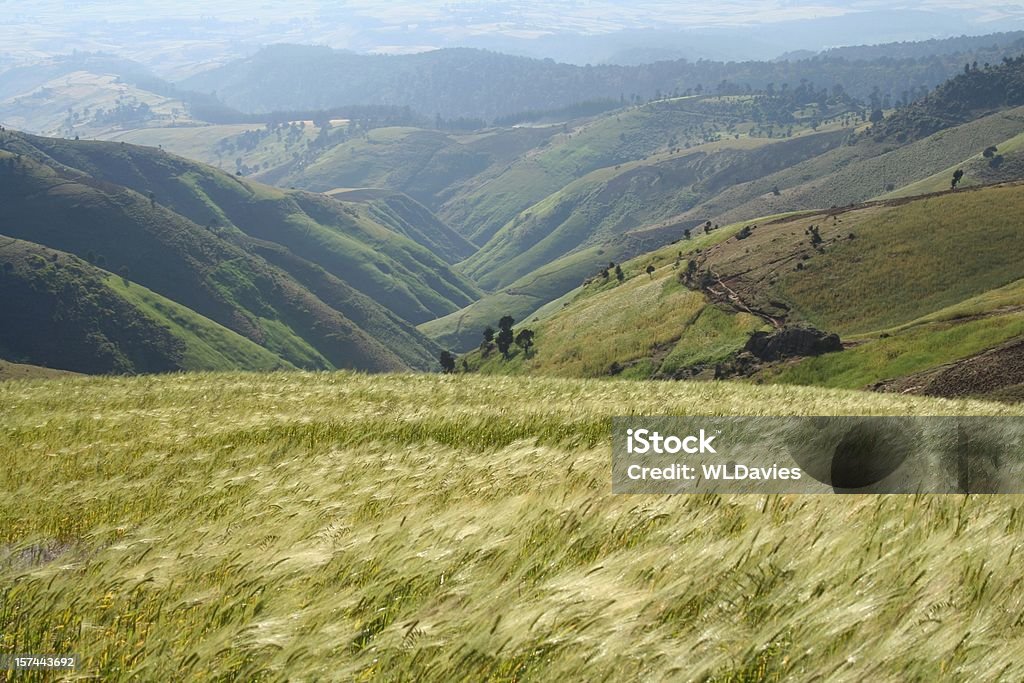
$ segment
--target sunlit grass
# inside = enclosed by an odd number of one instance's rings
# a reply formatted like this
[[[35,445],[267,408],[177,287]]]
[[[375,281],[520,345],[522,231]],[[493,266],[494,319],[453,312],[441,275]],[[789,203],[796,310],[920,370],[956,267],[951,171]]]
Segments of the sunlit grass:
[[[346,373],[271,373],[75,379],[0,383],[0,652],[77,652],[85,658],[82,673],[104,680],[722,680],[1014,680],[1023,677],[1024,609],[1018,565],[1023,517],[1019,498],[965,497],[610,496],[609,416],[620,414],[1024,414],[1024,408],[790,387],[460,376],[369,376]]]

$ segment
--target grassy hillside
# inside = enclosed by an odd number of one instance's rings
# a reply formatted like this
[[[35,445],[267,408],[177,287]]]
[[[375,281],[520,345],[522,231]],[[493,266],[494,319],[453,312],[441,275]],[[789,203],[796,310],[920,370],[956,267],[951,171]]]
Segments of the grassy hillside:
[[[733,240],[703,254],[701,268],[710,269],[752,308],[785,315],[775,301],[787,305],[792,315],[845,336],[880,330],[906,322],[1024,278],[1024,251],[1018,218],[1024,210],[1024,184],[1017,183],[887,203],[872,204],[850,211],[813,214],[757,228],[747,240]],[[812,224],[819,230],[822,241],[815,247],[807,231]]]
[[[75,374],[70,372],[26,364],[21,364],[0,360],[0,381],[13,380],[44,379],[51,378],[64,377]]]
[[[495,129],[480,133],[461,135],[409,127],[375,129],[332,146],[310,162],[273,170],[261,177],[283,186],[294,186],[313,191],[326,191],[338,188],[369,187],[386,188],[403,192],[432,208],[438,208],[460,185],[489,168],[507,164],[551,137],[559,129],[547,127],[526,127]]]
[[[169,85],[156,77],[140,64],[111,55],[77,52],[73,54],[51,57],[5,69],[0,69],[0,121],[3,125],[42,134],[68,136],[98,134],[127,126],[134,127],[157,124],[174,125],[190,121],[188,106]]]
[[[471,369],[504,374],[536,373],[569,376],[597,376],[622,373],[637,377],[712,377],[717,365],[730,368],[752,332],[780,325],[808,324],[840,334],[850,348],[816,358],[798,359],[746,374],[757,380],[856,388],[891,385],[892,381],[971,359],[1024,336],[1024,256],[1017,216],[1024,215],[1024,184],[1010,184],[867,205],[852,209],[769,217],[737,224],[641,256],[624,264],[625,281],[597,278],[519,323],[537,331],[536,346],[528,359],[518,348],[507,362],[496,351],[468,356]],[[964,383],[964,392],[994,395],[1024,382],[1024,377],[1007,355],[1001,379]],[[495,325],[499,316],[492,315],[471,337],[475,346],[485,324]],[[687,283],[685,273],[691,260],[696,271]],[[961,390],[949,385],[937,393]],[[811,227],[821,236],[815,245]]]
[[[1021,126],[1018,110],[1000,113],[904,147],[889,146],[867,139],[844,146],[843,116],[816,133],[806,123],[798,124],[794,138],[779,140],[755,136],[751,124],[720,121],[719,137],[733,125],[739,136],[684,149],[667,147],[672,135],[692,135],[692,112],[711,106],[716,98],[685,98],[652,104],[610,115],[554,140],[550,148],[522,158],[497,177],[481,185],[481,196],[488,202],[527,197],[533,184],[542,195],[544,182],[557,183],[590,166],[632,156],[647,157],[603,167],[551,194],[504,226],[462,268],[486,287],[497,290],[463,310],[420,327],[441,344],[463,349],[478,342],[479,329],[507,313],[521,320],[597,271],[602,262],[617,261],[679,238],[684,230],[710,219],[723,223],[770,213],[863,201],[899,184],[913,182],[985,148],[993,140],[1001,141]],[[1017,178],[1011,162],[987,178]],[[443,211],[458,205],[453,199]],[[733,113],[743,109],[732,102]]]
[[[609,113],[588,121],[574,123],[564,127],[561,134],[510,164],[483,174],[454,193],[438,211],[442,218],[476,243],[483,245],[511,220],[560,188],[599,169],[610,169],[618,165],[644,161],[653,155],[686,155],[710,141],[728,140],[727,149],[753,149],[770,142],[769,128],[776,137],[791,128],[795,135],[811,132],[811,117],[793,117],[789,111],[783,116],[791,121],[786,125],[772,125],[767,122],[781,113],[761,111],[765,101],[754,97],[703,97],[692,96],[666,99]],[[837,104],[834,112],[826,108],[815,115],[823,119],[842,113],[843,107]],[[763,127],[752,122],[755,117],[765,122]],[[711,152],[724,145],[703,148]]]
[[[958,186],[963,188],[1000,182],[1010,178],[1024,178],[1024,133],[1020,133],[1005,140],[996,142],[960,161],[945,168],[929,177],[882,195],[880,199],[899,198],[949,190],[952,177],[957,170],[963,170],[964,174]],[[1024,111],[1018,110],[1019,121],[1024,125]]]
[[[493,327],[502,316],[511,315],[517,320],[524,320],[548,302],[575,288],[588,277],[598,272],[610,262],[645,251],[641,242],[630,240],[621,240],[607,244],[584,248],[550,262],[498,291],[483,296],[471,305],[448,315],[419,325],[418,329],[441,346],[457,351],[469,350],[479,344],[482,330],[488,326]]]
[[[766,141],[728,140],[686,150],[666,152],[642,161],[622,163],[590,173],[527,209],[499,230],[477,253],[462,264],[462,269],[484,287],[491,289],[504,286],[540,267],[583,246],[609,241],[627,232],[678,216],[722,189],[777,168],[787,167],[804,159],[817,156],[841,143],[843,133],[823,133],[770,144]],[[696,227],[698,221],[694,218],[688,227]]]
[[[519,349],[513,349],[512,359],[505,362],[495,350],[484,356],[474,352],[468,359],[472,369],[488,373],[513,374],[531,373],[575,377],[598,377],[618,373],[613,364],[628,371],[626,376],[649,377],[659,370],[669,352],[682,341],[681,336],[707,325],[710,316],[701,317],[703,312],[712,308],[704,296],[681,285],[676,278],[681,271],[672,266],[680,250],[687,258],[735,234],[741,227],[735,224],[621,264],[625,280],[618,283],[612,271],[606,280],[595,270],[587,284],[575,288],[528,318],[513,315],[518,325],[537,331],[536,347],[527,360]],[[715,355],[716,341],[706,337],[681,346],[696,354]],[[479,344],[484,325],[495,326],[502,313],[478,324],[472,339],[474,347]],[[651,277],[644,272],[649,263],[659,267]],[[758,320],[745,326],[759,328],[762,323]],[[723,357],[735,349],[731,346],[719,354]],[[741,334],[738,341],[741,346],[747,335]]]
[[[680,220],[698,220],[704,216],[713,216],[723,224],[791,210],[811,210],[859,203],[896,192],[902,188],[942,173],[992,145],[997,145],[1020,133],[1024,122],[1024,108],[1020,107],[984,116],[968,123],[941,131],[918,141],[902,143],[891,141],[884,142],[864,137],[818,156],[750,181],[727,188],[682,216]],[[999,182],[1021,179],[1020,169],[1011,164],[988,176],[990,182]],[[948,189],[952,171],[948,175],[936,190]]]
[[[96,373],[169,371],[183,367],[184,343],[106,286],[103,272],[67,254],[2,236],[0,280],[4,296],[0,298],[0,356],[8,360],[60,369]]]
[[[269,188],[246,185],[217,172],[156,151],[106,143],[77,143],[7,135],[0,160],[4,209],[0,216],[0,232],[77,255],[131,280],[262,346],[284,363],[311,368],[351,367],[374,370],[433,367],[436,348],[407,324],[337,278],[319,279],[315,295],[291,274],[250,251],[249,236],[235,226],[199,225],[185,216],[233,215],[254,233],[265,231],[312,253],[315,235],[337,240],[322,223],[302,222],[302,202],[312,211],[322,210],[322,222],[344,215],[347,225],[356,225],[378,240],[376,253],[384,255],[366,265],[371,269],[389,254],[382,242],[394,239],[396,258],[404,258],[411,268],[441,262],[422,247],[329,198],[294,198]],[[416,283],[442,307],[443,295],[434,293],[430,284],[446,285],[443,264],[440,271],[417,274]],[[375,327],[376,338],[347,317],[346,313],[387,322]],[[47,151],[80,164],[95,176],[56,161]],[[374,251],[372,244],[356,242],[355,255]],[[305,271],[316,264],[299,258],[294,265]],[[138,188],[138,193],[111,180],[122,180]],[[166,205],[156,201],[157,189],[168,199]],[[396,286],[378,271],[390,289]],[[294,207],[297,214],[282,213]]]
[[[401,223],[392,228],[379,222],[386,214],[359,203],[346,204],[308,193],[284,191],[257,184],[152,149],[106,143],[83,142],[78,144],[43,138],[25,137],[24,141],[49,158],[87,173],[92,177],[128,187],[200,225],[230,234],[236,230],[256,238],[276,242],[328,270],[380,304],[387,307],[408,321],[418,322],[451,312],[473,300],[479,292],[470,282],[455,273],[427,247],[402,234]],[[418,227],[422,230],[438,229],[437,241],[450,240],[447,228],[435,220]],[[418,235],[425,242],[428,236],[422,233]]]
[[[114,275],[72,255],[0,235],[0,283],[5,294],[0,305],[0,357],[59,369],[89,373],[128,373],[243,369],[261,371],[294,368],[291,362],[248,339],[136,283]],[[301,345],[302,360],[312,364],[328,362],[309,345]]]
[[[292,364],[276,354],[194,312],[138,284],[133,284],[118,276],[108,275],[105,279],[105,284],[157,323],[169,329],[173,335],[183,343],[179,369],[189,371],[221,371],[241,368],[262,371],[292,368]],[[313,347],[299,342],[292,342],[297,348],[295,353],[308,363],[323,363],[328,362]]]
[[[305,151],[305,146],[316,139],[319,130],[310,124],[297,130],[289,128],[286,134],[264,136],[265,126],[257,124],[204,124],[196,122],[191,125],[161,126],[157,125],[113,131],[97,136],[101,139],[138,145],[162,148],[174,154],[212,165],[233,173],[243,166],[258,173],[292,161],[294,152]]]
[[[113,681],[162,678],[171,670],[188,679],[601,680],[691,678],[697,680],[913,679],[1016,680],[1024,675],[1017,572],[1000,570],[1013,564],[1021,525],[1017,499],[995,496],[614,496],[609,493],[609,417],[624,414],[791,414],[1024,415],[1019,407],[801,388],[455,376],[274,373],[4,382],[0,387],[0,581],[5,598],[0,616],[4,652],[53,651],[80,653],[83,674]]]
[[[425,247],[433,254],[450,264],[464,260],[475,252],[476,248],[458,233],[442,222],[424,206],[409,196],[396,192],[383,191],[337,190],[328,194],[338,201],[366,204],[368,215],[379,223]]]

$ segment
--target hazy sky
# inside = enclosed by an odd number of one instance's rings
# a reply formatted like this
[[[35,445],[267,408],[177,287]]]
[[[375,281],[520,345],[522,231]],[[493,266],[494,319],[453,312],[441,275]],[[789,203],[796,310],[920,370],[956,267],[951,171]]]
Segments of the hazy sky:
[[[690,51],[685,55],[715,58],[768,58],[790,49],[822,49],[828,47],[1024,29],[1024,4],[1002,0],[819,0],[812,2],[777,0],[255,0],[0,0],[0,64],[34,59],[74,49],[109,52],[139,60],[165,74],[182,74],[197,65],[214,63],[249,53],[261,45],[283,42],[322,44],[365,52],[401,52],[464,45],[584,62],[603,58],[599,42],[562,44],[566,37],[603,35],[641,29],[690,32],[677,42]],[[693,32],[723,36],[719,43],[693,38]],[[618,42],[616,49],[635,47]]]
[[[976,23],[1024,20],[1024,4],[999,0],[910,0],[891,2],[880,0],[819,0],[815,2],[784,0],[447,0],[219,0],[215,2],[201,0],[0,0],[0,12],[6,15],[4,21],[37,18],[63,23],[81,20],[101,20],[113,24],[157,17],[188,19],[212,17],[241,22],[268,20],[315,20],[323,16],[361,18],[396,26],[419,22],[487,26],[488,19],[527,26],[559,20],[560,25],[544,25],[545,29],[584,27],[594,30],[619,28],[624,25],[647,26],[664,22],[690,27],[730,26],[834,16],[872,10],[918,10],[969,16]],[[488,27],[510,29],[509,25]]]

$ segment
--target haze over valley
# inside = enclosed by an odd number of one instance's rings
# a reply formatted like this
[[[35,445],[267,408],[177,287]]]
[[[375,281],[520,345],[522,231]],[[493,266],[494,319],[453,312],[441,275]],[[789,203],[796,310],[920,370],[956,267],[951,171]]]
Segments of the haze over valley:
[[[61,680],[699,680],[1024,680],[1024,613],[1019,595],[1020,498],[988,494],[1019,490],[1024,374],[1024,8],[985,0],[677,3],[657,0],[378,3],[369,1],[0,2],[0,671],[48,653],[67,663]],[[617,495],[610,456],[624,425],[656,415],[687,416],[703,435],[719,417],[797,417],[823,455],[814,490],[862,495],[737,494]],[[903,465],[909,452],[954,495],[928,495]],[[1005,439],[971,430],[984,416],[1003,418]],[[921,440],[888,430],[929,415]],[[913,496],[878,496],[896,481]]]

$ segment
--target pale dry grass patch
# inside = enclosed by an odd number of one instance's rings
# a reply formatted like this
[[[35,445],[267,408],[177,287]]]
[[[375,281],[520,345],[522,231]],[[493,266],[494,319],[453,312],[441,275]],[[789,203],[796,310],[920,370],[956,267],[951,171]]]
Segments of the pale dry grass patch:
[[[617,414],[1024,414],[1020,407],[775,386],[415,375],[371,376],[347,373],[276,373],[79,379],[0,384],[0,649],[5,652],[79,652],[87,674],[107,680],[623,680],[1012,680],[1024,677],[1024,600],[1020,592],[1021,498],[977,496],[611,496],[609,418]]]

